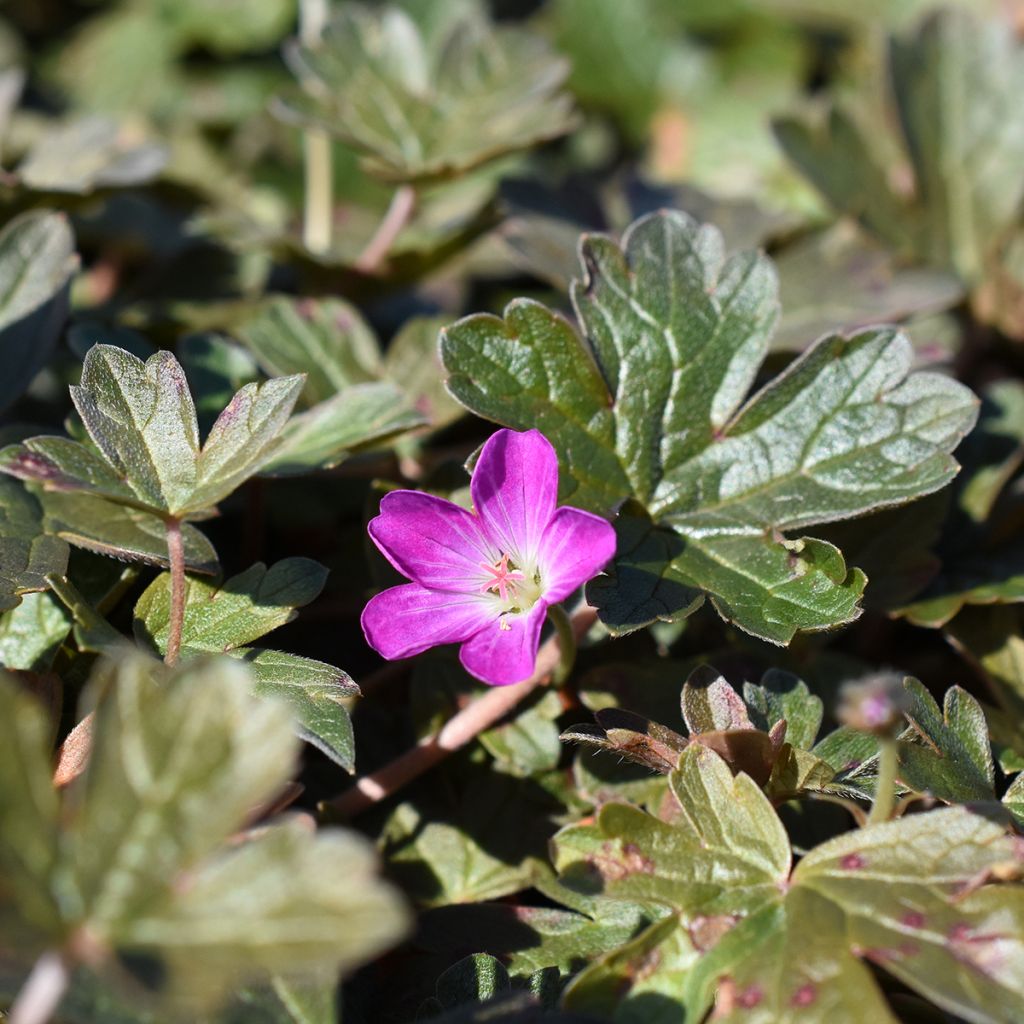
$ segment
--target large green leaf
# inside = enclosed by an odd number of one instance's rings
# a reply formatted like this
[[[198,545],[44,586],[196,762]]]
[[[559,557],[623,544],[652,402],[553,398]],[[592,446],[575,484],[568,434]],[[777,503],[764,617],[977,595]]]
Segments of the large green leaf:
[[[46,490],[82,491],[164,517],[201,518],[271,459],[280,445],[279,434],[286,423],[304,382],[300,375],[243,386],[217,418],[204,444],[200,447],[196,413],[182,369],[171,353],[162,350],[145,362],[119,348],[99,344],[90,350],[83,365],[81,384],[71,389],[73,401],[95,447],[60,437],[38,437],[0,450],[0,469],[20,478],[39,481]]]
[[[313,560],[290,557],[268,568],[260,562],[222,584],[192,579],[188,581],[182,636],[182,657],[186,659],[213,652],[228,654],[249,664],[258,696],[278,698],[288,703],[300,727],[300,735],[350,772],[354,769],[354,736],[345,700],[360,693],[348,673],[322,662],[277,651],[248,647],[254,641],[296,618],[297,609],[313,601],[323,588],[327,571]],[[164,572],[153,581],[136,603],[134,628],[137,638],[161,654],[165,653],[170,619],[171,596],[170,575]]]
[[[555,859],[566,881],[612,900],[644,899],[679,917],[684,933],[673,923],[656,924],[645,944],[602,959],[576,977],[565,998],[568,1007],[592,1006],[595,992],[612,992],[624,1019],[642,1006],[652,972],[629,970],[635,963],[658,964],[663,954],[669,967],[659,990],[700,1020],[714,1002],[716,1019],[752,1021],[896,1021],[864,961],[872,962],[947,1011],[977,1022],[1010,1022],[1024,997],[1024,888],[1018,884],[985,885],[987,878],[1013,872],[1015,842],[998,826],[961,808],[945,809],[847,833],[810,850],[790,873],[789,842],[768,800],[742,774],[734,779],[714,753],[695,745],[687,749],[671,782],[679,808],[670,825],[637,809],[612,804],[601,811],[593,825],[569,827],[555,839]]]
[[[305,91],[291,94],[278,106],[285,117],[325,128],[359,151],[370,174],[394,182],[451,177],[511,151],[523,149],[564,134],[574,123],[570,98],[560,90],[569,70],[566,62],[551,51],[544,39],[521,28],[495,27],[475,16],[452,23],[445,33],[425,38],[413,20],[397,6],[375,10],[355,3],[338,8],[316,46],[293,46],[289,60]]]
[[[188,664],[173,672],[151,658],[126,653],[119,660],[101,663],[86,703],[95,710],[92,752],[85,772],[69,786],[61,809],[53,792],[43,718],[30,699],[5,679],[1,681],[0,806],[0,860],[17,886],[0,892],[5,911],[14,912],[29,936],[21,952],[64,947],[69,935],[90,935],[89,965],[114,981],[128,972],[154,996],[169,994],[195,1004],[213,999],[231,983],[279,972],[320,978],[327,971],[354,966],[398,938],[406,923],[396,892],[374,878],[372,851],[360,837],[336,831],[315,832],[298,822],[269,825],[228,846],[224,842],[275,797],[290,777],[298,753],[287,710],[281,704],[252,697],[253,681],[242,663],[224,659]]]
[[[777,123],[777,133],[787,153],[837,210],[856,217],[890,245],[927,263],[956,270],[970,286],[979,282],[992,249],[1015,219],[1024,188],[1019,168],[1024,157],[1024,129],[1012,113],[1024,83],[1024,57],[1012,33],[997,20],[983,21],[959,9],[931,14],[912,35],[892,40],[889,61],[892,95],[901,135],[894,147],[879,144],[877,127],[883,119],[862,117],[835,107],[823,124],[791,119]],[[890,162],[899,147],[909,160],[914,178],[909,187],[898,188]]]
[[[453,394],[473,411],[511,427],[542,429],[560,453],[564,500],[606,514],[630,498],[617,519],[618,553],[606,576],[591,583],[587,594],[614,633],[689,614],[707,592],[721,614],[758,637],[786,644],[798,629],[824,629],[855,619],[865,577],[847,566],[836,547],[812,538],[787,539],[785,531],[861,515],[935,491],[951,480],[958,467],[949,454],[976,419],[976,399],[963,385],[933,373],[911,373],[912,348],[904,335],[888,327],[821,339],[744,405],[765,354],[778,310],[775,278],[767,258],[751,253],[725,258],[719,232],[677,213],[663,213],[639,219],[624,235],[621,247],[603,236],[585,236],[580,246],[587,277],[573,286],[573,299],[586,339],[541,304],[524,300],[510,304],[503,319],[474,315],[443,331],[442,352]]]
[[[66,568],[69,548],[64,540],[45,532],[39,502],[15,480],[0,479],[0,611],[16,606],[23,594],[47,589],[46,576],[51,573],[62,574]]]
[[[4,368],[0,380],[0,412],[20,395],[49,358],[68,311],[67,284],[78,265],[72,233],[65,216],[44,211],[31,211],[11,220],[0,232],[0,359]]]

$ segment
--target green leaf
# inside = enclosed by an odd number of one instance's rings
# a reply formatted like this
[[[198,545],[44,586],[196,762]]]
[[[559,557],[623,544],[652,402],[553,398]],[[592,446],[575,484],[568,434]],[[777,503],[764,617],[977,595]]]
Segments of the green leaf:
[[[453,796],[439,792],[434,798],[403,802],[392,812],[382,830],[382,851],[392,876],[422,905],[436,907],[497,899],[528,888],[546,871],[542,858],[550,827],[545,815],[550,808],[524,796],[521,781],[504,775],[474,776],[463,793]]]
[[[876,141],[878,118],[868,130],[865,120],[834,107],[824,125],[788,119],[776,124],[777,135],[789,156],[837,210],[854,216],[898,251],[909,252],[925,263],[955,270],[971,286],[982,277],[989,251],[1015,219],[1024,188],[1018,169],[1024,156],[1024,132],[1016,119],[1006,116],[1024,85],[1024,60],[1014,39],[996,19],[981,20],[960,9],[933,13],[912,36],[892,40],[889,58],[890,81],[901,135],[896,144],[911,164],[913,184],[897,192],[886,149]]]
[[[189,986],[191,999],[218,992],[228,980],[263,976],[272,972],[305,974],[325,963],[346,971],[394,943],[406,929],[406,913],[398,893],[376,879],[376,857],[370,844],[356,833],[331,830],[317,834],[298,821],[271,827],[247,842],[209,860],[190,877],[189,885],[167,905],[140,914],[129,928],[120,950],[123,957],[154,957],[178,984]]]
[[[0,616],[0,667],[32,671],[48,670],[60,646],[71,629],[72,621],[64,606],[49,593],[33,593],[25,595],[20,604]]]
[[[863,961],[871,961],[943,1009],[975,1022],[1011,1021],[1024,991],[1019,965],[1024,954],[1024,885],[984,883],[991,877],[1009,877],[1019,871],[1019,852],[1001,827],[962,808],[948,808],[846,833],[809,851],[790,874],[789,843],[770,803],[743,775],[734,778],[714,754],[695,745],[687,749],[671,782],[679,807],[668,823],[634,808],[613,805],[603,808],[593,825],[570,827],[555,837],[555,860],[568,884],[599,892],[598,901],[643,898],[672,914],[629,947],[600,961],[576,981],[567,998],[584,1001],[613,993],[622,1019],[639,1010],[652,984],[693,1019],[703,1019],[714,1002],[716,1020],[795,1020],[831,1022],[896,1021]],[[642,965],[671,964],[661,979]]]
[[[41,509],[36,499],[14,480],[0,479],[0,611],[17,606],[23,594],[47,589],[46,575],[53,573],[62,574],[66,569],[68,557],[68,545],[61,539],[44,532]]]
[[[682,715],[690,735],[716,731],[749,729],[753,728],[743,701],[722,675],[708,665],[702,665],[693,671],[684,684],[681,696]]]
[[[299,300],[278,295],[263,302],[251,317],[245,319],[236,329],[239,338],[253,354],[265,372],[275,376],[306,373],[303,400],[310,405],[325,402],[347,387],[379,378],[382,366],[382,359],[376,336],[357,309],[343,299]]]
[[[397,894],[374,877],[375,856],[363,838],[336,830],[312,831],[298,819],[251,832],[229,846],[223,843],[276,796],[293,772],[297,751],[288,713],[281,703],[253,698],[253,681],[242,663],[225,659],[194,662],[174,671],[140,654],[126,653],[118,660],[101,662],[88,694],[95,718],[91,753],[85,772],[69,785],[60,813],[50,779],[48,735],[38,711],[7,683],[0,685],[0,726],[11,733],[0,747],[0,816],[5,816],[0,858],[23,872],[16,906],[51,948],[64,945],[69,935],[87,931],[97,943],[88,964],[114,981],[128,974],[144,982],[151,996],[169,996],[195,1007],[212,1001],[231,984],[284,972],[309,977],[360,963],[398,938],[407,922]]]
[[[139,140],[133,131],[111,119],[99,116],[85,116],[50,129],[34,144],[16,170],[21,185],[37,191],[85,195],[101,189],[145,184],[158,176],[168,161],[168,151],[164,146]]]
[[[772,669],[765,673],[759,684],[744,682],[743,695],[755,728],[768,732],[781,720],[787,723],[785,735],[787,742],[796,748],[808,750],[813,746],[821,724],[823,713],[823,705],[820,698],[812,694],[802,680],[782,670]]]
[[[478,414],[517,428],[538,427],[560,451],[564,500],[604,514],[632,497],[617,524],[620,553],[587,593],[613,633],[687,614],[707,592],[722,615],[758,637],[786,644],[797,631],[829,628],[855,619],[865,577],[847,567],[838,549],[814,538],[787,539],[785,531],[860,515],[932,492],[951,480],[958,467],[948,454],[974,422],[977,402],[964,386],[933,373],[911,373],[912,349],[906,337],[888,327],[822,339],[743,405],[764,356],[777,312],[775,277],[765,257],[744,253],[725,260],[719,233],[674,212],[643,217],[627,230],[621,248],[607,237],[585,236],[580,249],[587,277],[572,288],[586,342],[562,319],[533,301],[514,301],[501,318],[471,316],[442,333],[442,351],[453,395]]]
[[[345,701],[359,694],[359,688],[347,673],[325,663],[277,651],[254,648],[241,648],[231,653],[247,663],[253,673],[256,695],[277,698],[287,703],[299,724],[299,736],[350,773],[355,770],[355,744],[352,724]]]
[[[942,711],[927,690],[918,680],[907,679],[904,684],[912,703],[906,714],[914,734],[909,742],[899,744],[899,779],[910,787],[948,803],[994,800],[994,769],[988,728],[982,708],[975,698],[957,685],[947,690]]]
[[[49,359],[68,312],[68,282],[79,266],[71,230],[64,215],[41,211],[30,211],[10,220],[0,232],[0,355],[4,369],[0,390],[0,411],[18,398]]]
[[[183,647],[196,651],[227,652],[246,645],[294,619],[297,609],[313,601],[320,594],[326,580],[327,569],[310,559],[295,557],[277,562],[269,568],[259,562],[221,585],[201,580],[189,579],[181,641]],[[170,618],[170,573],[157,577],[137,601],[133,623],[136,636],[162,654],[165,650]]]
[[[407,405],[406,396],[393,384],[386,382],[374,382],[349,387],[333,395],[330,399],[292,417],[281,432],[279,448],[261,470],[267,475],[293,475],[337,466],[354,452],[424,424],[424,416]]]
[[[411,18],[396,6],[378,10],[348,4],[336,11],[316,47],[295,45],[287,56],[305,91],[289,94],[277,108],[283,117],[325,128],[361,154],[366,171],[387,181],[419,181],[452,177],[512,151],[528,148],[566,133],[575,124],[570,100],[560,89],[568,73],[567,63],[553,53],[543,38],[519,28],[495,27],[478,17],[453,22],[444,34],[425,38]]]
[[[563,997],[564,1006],[572,1011],[606,1018],[614,1007],[614,1020],[645,1022],[649,1024],[665,1024],[678,1019],[680,1012],[678,996],[687,975],[700,956],[691,933],[676,915],[669,915],[651,926],[630,942],[605,954],[591,963],[569,983]],[[713,917],[704,928],[713,936],[715,927]],[[700,927],[693,930],[699,937]]]
[[[278,698],[288,703],[299,724],[300,735],[349,772],[354,770],[354,737],[345,699],[360,692],[348,674],[330,665],[286,653],[249,647],[250,643],[296,618],[296,610],[315,600],[322,589],[328,572],[313,560],[291,557],[268,568],[260,562],[222,584],[188,579],[182,637],[182,656],[187,659],[205,652],[227,653],[250,665],[257,696]],[[137,601],[133,627],[137,638],[161,654],[165,653],[170,619],[170,574],[158,576]]]
[[[289,416],[303,384],[301,377],[280,378],[243,387],[218,417],[201,450],[195,410],[182,369],[171,353],[162,350],[145,362],[114,346],[96,345],[87,353],[80,385],[70,390],[77,409],[96,449],[60,437],[40,437],[0,450],[0,470],[25,479],[38,481],[46,490],[83,491],[164,517],[201,518],[271,459],[280,442],[278,436]]]
[[[136,561],[165,568],[169,567],[164,521],[154,514],[84,492],[67,492],[39,490],[36,495],[43,511],[43,523],[47,531],[80,548],[128,561]],[[181,531],[186,569],[193,572],[212,574],[219,569],[217,553],[207,538],[191,524],[184,523]]]
[[[450,1009],[468,1003],[486,1001],[511,990],[511,981],[507,971],[497,958],[484,953],[478,953],[460,960],[441,974],[436,983],[436,998],[443,1008]]]
[[[0,867],[4,883],[0,888],[0,917],[7,942],[16,934],[29,943],[30,949],[39,950],[46,937],[57,930],[62,915],[57,895],[52,886],[59,856],[57,828],[59,809],[56,792],[51,783],[50,748],[52,729],[42,706],[8,675],[0,671],[0,854]]]

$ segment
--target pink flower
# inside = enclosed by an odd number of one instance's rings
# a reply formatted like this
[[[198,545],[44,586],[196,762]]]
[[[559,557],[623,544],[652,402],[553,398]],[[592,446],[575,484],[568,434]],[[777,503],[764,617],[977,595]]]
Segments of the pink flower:
[[[362,626],[369,644],[387,660],[413,656],[437,644],[461,643],[460,660],[469,673],[490,684],[506,686],[533,674],[541,629],[549,606],[561,601],[587,580],[598,574],[615,553],[615,532],[607,520],[573,507],[556,508],[558,480],[557,456],[549,441],[537,430],[521,432],[500,429],[484,445],[470,482],[475,514],[446,500],[416,491],[402,490],[389,493],[381,501],[380,514],[369,523],[369,534],[386,559],[413,582],[387,590],[372,598],[362,613]]]

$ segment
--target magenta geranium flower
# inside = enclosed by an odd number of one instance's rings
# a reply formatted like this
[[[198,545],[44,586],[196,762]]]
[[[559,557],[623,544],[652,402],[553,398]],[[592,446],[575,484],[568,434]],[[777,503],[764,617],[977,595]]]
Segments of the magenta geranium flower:
[[[600,572],[615,553],[615,533],[607,520],[570,506],[557,508],[558,461],[551,443],[538,431],[499,430],[484,444],[470,484],[475,514],[449,501],[416,491],[402,490],[389,493],[381,500],[380,514],[369,523],[369,534],[382,553],[411,583],[391,588],[372,598],[362,613],[362,626],[369,644],[386,659],[406,658],[438,644],[462,643],[460,658],[466,670],[491,685],[509,685],[529,677],[534,669],[540,633],[549,606],[563,600],[579,586]]]

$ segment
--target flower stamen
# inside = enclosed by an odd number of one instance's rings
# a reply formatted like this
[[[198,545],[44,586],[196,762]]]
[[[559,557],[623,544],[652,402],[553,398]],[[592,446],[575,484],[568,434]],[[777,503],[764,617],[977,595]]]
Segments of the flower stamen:
[[[523,573],[510,568],[508,564],[509,554],[503,554],[499,562],[495,564],[479,563],[480,567],[490,573],[494,578],[487,581],[480,587],[481,591],[496,592],[502,601],[508,601],[510,597],[516,597],[516,584],[525,582],[526,578]]]

